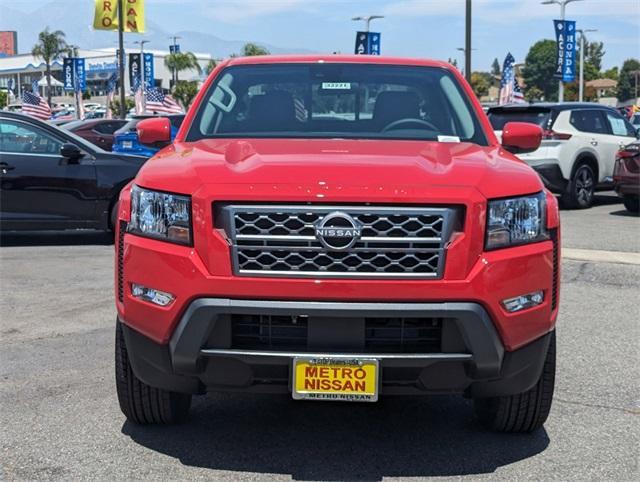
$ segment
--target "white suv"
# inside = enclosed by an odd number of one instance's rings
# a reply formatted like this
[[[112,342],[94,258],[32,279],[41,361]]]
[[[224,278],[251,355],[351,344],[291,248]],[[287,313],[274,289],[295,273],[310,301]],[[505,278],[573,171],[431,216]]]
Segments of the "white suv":
[[[544,134],[540,148],[533,152],[517,156],[537,171],[548,189],[555,193],[561,194],[561,200],[564,206],[574,208],[586,208],[591,206],[595,189],[611,189],[615,157],[618,150],[636,139],[636,132],[632,125],[614,109],[597,104],[583,103],[565,103],[559,104],[542,103],[538,104],[519,104],[500,106],[489,109],[488,115],[495,132],[500,137],[503,126],[508,122],[515,121],[535,123],[544,129]]]

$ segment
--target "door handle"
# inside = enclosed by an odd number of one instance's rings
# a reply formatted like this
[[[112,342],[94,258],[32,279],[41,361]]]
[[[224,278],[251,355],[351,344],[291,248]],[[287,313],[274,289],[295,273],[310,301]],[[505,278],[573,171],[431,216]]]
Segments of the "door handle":
[[[596,146],[598,145],[598,141],[597,141],[594,139],[592,139],[591,142],[590,142],[592,146]]]
[[[15,167],[8,164],[9,163],[4,162],[0,162],[0,170],[2,173],[3,174],[7,174],[8,171],[16,169],[15,168]]]

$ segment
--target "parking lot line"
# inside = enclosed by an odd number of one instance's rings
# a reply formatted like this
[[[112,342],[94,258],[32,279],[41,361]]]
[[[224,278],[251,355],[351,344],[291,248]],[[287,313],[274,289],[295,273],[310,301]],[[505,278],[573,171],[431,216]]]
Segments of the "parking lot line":
[[[614,251],[598,250],[571,248],[563,248],[562,253],[563,258],[572,260],[598,262],[609,263],[625,264],[640,265],[640,253]]]

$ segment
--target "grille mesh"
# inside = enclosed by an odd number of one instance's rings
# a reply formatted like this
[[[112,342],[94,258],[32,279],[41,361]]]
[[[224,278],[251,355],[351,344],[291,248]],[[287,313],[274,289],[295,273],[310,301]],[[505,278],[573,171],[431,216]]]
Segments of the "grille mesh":
[[[455,210],[451,208],[383,207],[224,205],[218,210],[220,223],[231,240],[234,270],[237,275],[265,276],[404,277],[439,278],[443,271],[445,247],[452,230]],[[324,245],[316,235],[316,228],[322,223],[324,218],[335,213],[345,214],[354,220],[359,229],[359,238],[351,247],[343,249],[333,249]]]
[[[361,339],[362,346],[354,346],[353,350],[366,353],[434,353],[441,352],[441,345],[443,318],[365,318],[364,323],[364,332]],[[288,351],[309,351],[309,319],[303,316],[297,317],[282,315],[231,315],[232,348],[238,349]],[[339,341],[340,333],[335,333],[336,340]]]

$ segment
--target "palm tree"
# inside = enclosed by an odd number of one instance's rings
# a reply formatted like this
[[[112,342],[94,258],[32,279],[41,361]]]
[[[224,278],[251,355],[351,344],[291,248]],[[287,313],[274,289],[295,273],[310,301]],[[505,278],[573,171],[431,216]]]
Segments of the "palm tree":
[[[207,64],[205,71],[207,75],[211,73],[215,68],[217,65],[216,61],[214,59],[210,59]]]
[[[59,59],[62,54],[68,52],[68,47],[65,38],[65,33],[59,30],[50,32],[48,26],[44,31],[40,32],[38,37],[38,41],[33,47],[31,53],[35,58],[40,58],[44,61],[46,66],[47,90],[47,99],[49,104],[51,104],[51,63]]]
[[[192,52],[178,52],[176,53],[172,53],[165,57],[165,66],[175,73],[176,86],[179,79],[178,78],[178,72],[186,70],[196,70],[199,74],[203,71],[195,56]]]
[[[267,49],[261,46],[254,43],[246,43],[243,48],[242,53],[243,56],[251,56],[268,55],[271,53]]]

